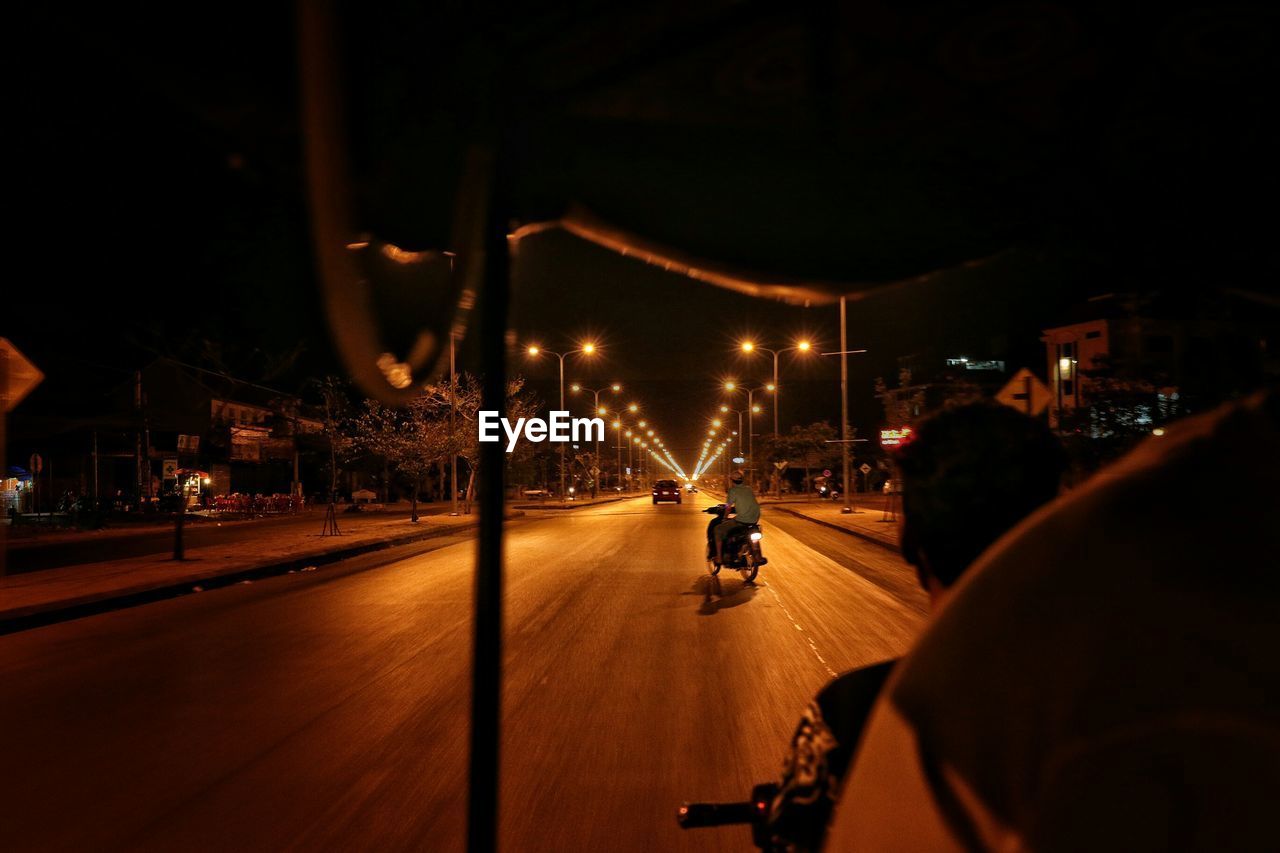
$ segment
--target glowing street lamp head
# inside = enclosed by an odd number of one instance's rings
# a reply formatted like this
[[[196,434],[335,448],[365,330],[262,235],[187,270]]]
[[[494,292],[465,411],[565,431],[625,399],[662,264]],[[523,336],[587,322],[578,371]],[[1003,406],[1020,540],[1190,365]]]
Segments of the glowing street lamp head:
[[[713,429],[708,431],[708,435],[710,436],[714,436],[717,432]]]
[[[741,345],[742,351],[749,353],[753,351],[755,347],[754,343],[751,341],[744,341]]]
[[[527,353],[531,356],[535,356],[539,355],[541,350],[537,345],[532,345],[527,348]]]
[[[633,438],[633,443],[637,445],[641,443],[641,438],[637,436]]]
[[[570,389],[572,392],[576,393],[582,390],[581,384],[576,383],[571,384]]]
[[[620,429],[621,425],[621,421],[616,420],[612,422],[612,426],[615,430]]]
[[[636,413],[639,411],[639,407],[637,403],[632,403],[628,406],[628,410],[632,413]]]
[[[776,391],[776,385],[772,383],[768,383],[765,387],[766,391],[772,392]]]
[[[584,354],[588,355],[592,355],[596,351],[596,347],[594,343],[587,343],[582,346],[581,350]]]
[[[730,410],[728,406],[726,405],[721,405],[719,410],[723,413],[728,413]]]
[[[725,390],[731,391],[735,390],[737,386],[735,381],[725,381],[724,386]]]
[[[640,428],[644,428],[647,426],[647,422],[644,420],[637,421]]]
[[[721,426],[722,424],[721,420],[719,419],[713,419],[712,421],[712,425],[717,428]]]
[[[602,406],[597,409],[597,415],[604,416],[607,412],[607,408]]]
[[[625,432],[626,437],[631,437],[633,433],[630,429]]]
[[[652,430],[648,430],[647,432],[647,436],[649,437],[653,437],[654,435],[654,431]]]
[[[611,390],[616,393],[621,391],[621,387],[620,383],[613,383],[611,386]]]
[[[797,349],[802,352],[807,352],[810,350],[812,345],[810,341],[806,340],[802,340],[797,343]]]
[[[753,405],[752,408],[752,412],[756,414],[760,413],[763,409],[758,405]]]

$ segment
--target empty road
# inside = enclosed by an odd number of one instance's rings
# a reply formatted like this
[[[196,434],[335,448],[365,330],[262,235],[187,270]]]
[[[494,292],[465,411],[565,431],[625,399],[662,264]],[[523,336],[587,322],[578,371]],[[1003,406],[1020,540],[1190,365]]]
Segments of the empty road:
[[[464,533],[321,568],[0,637],[0,836],[12,850],[400,849],[462,850],[464,842],[474,539]],[[753,783],[774,779],[796,718],[809,697],[836,672],[899,655],[922,626],[925,604],[908,566],[887,550],[766,508],[764,550],[770,561],[753,586],[728,570],[712,580],[703,562],[704,495],[674,507],[637,500],[519,520],[508,526],[501,840],[505,850],[751,850],[745,827],[680,831],[673,814],[681,800],[744,799]]]

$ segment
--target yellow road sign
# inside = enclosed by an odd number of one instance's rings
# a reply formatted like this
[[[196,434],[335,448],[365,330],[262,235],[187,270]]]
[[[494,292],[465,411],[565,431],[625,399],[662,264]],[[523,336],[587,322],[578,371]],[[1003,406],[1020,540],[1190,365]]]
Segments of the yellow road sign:
[[[1021,368],[994,398],[998,401],[1034,417],[1043,412],[1052,399],[1052,394],[1048,387],[1042,382],[1027,368]]]

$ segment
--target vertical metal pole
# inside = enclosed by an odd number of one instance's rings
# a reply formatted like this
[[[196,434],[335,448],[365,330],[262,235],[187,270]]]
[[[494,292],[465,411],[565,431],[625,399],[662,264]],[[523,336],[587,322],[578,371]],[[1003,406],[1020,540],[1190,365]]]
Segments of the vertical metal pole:
[[[135,371],[135,389],[134,394],[135,412],[137,419],[137,429],[135,437],[135,487],[134,504],[136,508],[142,508],[143,488],[143,468],[142,453],[143,449],[142,420],[142,386],[141,371]]]
[[[600,442],[598,438],[596,439],[593,460],[593,467],[597,470],[592,476],[592,485],[593,498],[599,496],[599,477],[602,470],[599,451],[600,447]],[[593,418],[598,416],[599,410],[599,392],[597,389],[594,393],[595,406],[592,415]]]
[[[98,433],[96,429],[93,432],[93,484],[94,510],[97,511],[100,499],[99,478],[99,462]],[[0,469],[0,478],[2,475],[2,469]]]
[[[457,442],[455,421],[456,415],[456,375],[455,352],[455,336],[451,328],[449,342],[450,346],[449,353],[450,363],[449,367],[450,375],[450,467],[451,515],[455,517],[459,515],[457,501]],[[451,257],[451,271],[453,262]]]
[[[841,375],[842,413],[841,434],[842,460],[842,483],[844,502],[843,512],[852,512],[849,497],[849,478],[850,470],[848,425],[849,427],[848,398],[848,378],[847,361],[848,355],[846,309],[846,297],[840,296]]]
[[[505,451],[500,441],[480,444],[480,521],[475,596],[474,653],[472,669],[472,720],[470,744],[467,845],[470,851],[487,853],[496,849],[499,811],[500,729],[503,628],[503,540]],[[500,150],[493,167],[492,191],[483,240],[484,288],[480,302],[479,337],[481,348],[481,392],[483,409],[503,411],[506,404],[506,357],[505,342],[509,287],[509,264],[505,194],[507,174]]]
[[[774,367],[773,376],[775,400],[774,427],[774,432],[776,436],[779,432],[780,389],[779,376],[779,353],[775,351],[773,355],[774,359]]]
[[[560,441],[559,457],[560,455],[560,501],[565,501],[567,497],[566,488],[565,453],[565,443]],[[565,411],[564,374],[564,355],[558,355],[559,365],[559,377],[560,411]]]
[[[755,474],[754,465],[753,434],[753,401],[752,392],[749,393],[747,416],[747,428],[748,438],[747,461],[749,478],[748,482],[754,487]]]

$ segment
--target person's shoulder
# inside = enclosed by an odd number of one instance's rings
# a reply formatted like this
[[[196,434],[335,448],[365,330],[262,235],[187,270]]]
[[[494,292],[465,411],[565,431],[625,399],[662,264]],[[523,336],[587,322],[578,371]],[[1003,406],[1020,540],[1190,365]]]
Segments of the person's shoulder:
[[[815,697],[815,701],[826,719],[838,722],[844,729],[852,728],[855,732],[860,730],[898,660],[892,659],[880,663],[847,671],[841,674],[826,684]]]

